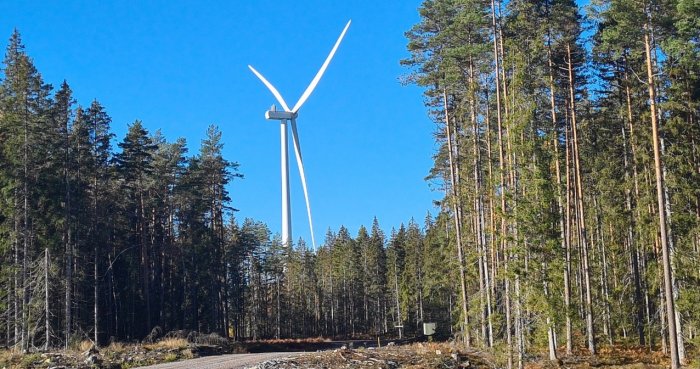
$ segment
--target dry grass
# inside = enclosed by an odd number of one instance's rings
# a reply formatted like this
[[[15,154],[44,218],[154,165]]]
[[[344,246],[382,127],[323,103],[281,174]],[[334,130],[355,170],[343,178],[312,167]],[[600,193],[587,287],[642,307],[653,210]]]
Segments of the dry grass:
[[[5,360],[12,356],[13,354],[13,352],[11,350],[7,349],[0,349],[0,361]]]
[[[281,360],[275,363],[274,368],[281,369],[316,368],[337,368],[360,369],[368,368],[389,369],[401,368],[410,369],[460,369],[466,366],[475,369],[494,369],[474,352],[468,353],[453,345],[442,343],[421,343],[402,346],[390,346],[377,349],[340,349],[304,354],[288,360]],[[271,366],[262,364],[253,368],[267,368]]]
[[[22,355],[8,349],[3,349],[1,350],[0,351],[0,367],[4,368],[5,367],[11,367],[10,363],[11,363],[18,360],[18,358]]]
[[[89,340],[84,340],[80,342],[77,348],[79,352],[84,352],[88,350],[92,347],[93,347],[93,342]]]
[[[661,351],[650,351],[647,347],[643,347],[631,345],[615,345],[611,346],[604,346],[599,349],[599,356],[603,362],[611,360],[619,362],[622,364],[639,363],[661,365],[668,365],[670,358]]]
[[[186,350],[182,350],[181,354],[182,354],[183,359],[191,359],[195,357],[194,353],[189,349],[184,349]]]
[[[169,353],[164,356],[163,361],[167,363],[177,361],[179,357],[178,356],[177,354],[173,353]]]
[[[127,347],[122,343],[120,342],[114,342],[112,343],[105,349],[109,352],[117,353],[121,353],[125,351]]]
[[[27,354],[23,354],[18,351],[3,349],[5,350],[0,350],[0,368],[21,369],[31,368],[35,368],[43,362],[44,360],[40,354],[36,353]]]
[[[162,349],[182,349],[188,347],[188,340],[181,338],[166,338],[164,339],[152,344],[147,344],[143,346],[149,350]]]
[[[105,367],[115,367],[128,368],[193,358],[197,356],[197,352],[191,349],[186,339],[170,338],[149,345],[114,342],[108,346],[100,347],[96,354],[104,363]],[[83,362],[85,358],[83,354],[94,346],[91,340],[80,341],[76,340],[71,342],[70,348],[65,351],[60,350],[44,353],[35,352],[28,354],[23,354],[18,351],[0,349],[0,369],[32,369],[52,367],[79,368],[84,368]]]

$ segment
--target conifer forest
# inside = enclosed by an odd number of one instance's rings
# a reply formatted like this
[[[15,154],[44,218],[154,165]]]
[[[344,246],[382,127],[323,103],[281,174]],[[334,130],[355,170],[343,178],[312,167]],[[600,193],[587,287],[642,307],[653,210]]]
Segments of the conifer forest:
[[[700,339],[700,13],[698,0],[593,0],[584,6],[572,0],[424,0],[418,11],[421,18],[406,33],[407,50],[401,82],[422,87],[426,111],[434,123],[435,161],[425,180],[442,196],[435,204],[425,204],[425,219],[406,219],[406,224],[382,224],[368,211],[368,223],[353,234],[345,227],[329,231],[316,251],[301,239],[289,248],[262,221],[236,218],[236,198],[246,195],[229,191],[231,181],[244,180],[238,166],[247,159],[222,157],[222,131],[212,124],[196,150],[183,138],[169,143],[159,131],[149,133],[137,119],[124,137],[115,137],[109,112],[97,101],[77,102],[67,81],[54,86],[44,81],[16,30],[8,41],[0,77],[0,345],[22,349],[64,347],[87,338],[101,346],[114,341],[138,341],[155,329],[212,332],[234,339],[325,337],[339,338],[420,337],[424,322],[437,322],[437,338],[459,340],[471,346],[498,350],[508,357],[508,368],[521,367],[530,354],[542,354],[554,359],[581,349],[594,353],[607,344],[630,344],[662,351],[671,357],[673,369],[685,363]]]

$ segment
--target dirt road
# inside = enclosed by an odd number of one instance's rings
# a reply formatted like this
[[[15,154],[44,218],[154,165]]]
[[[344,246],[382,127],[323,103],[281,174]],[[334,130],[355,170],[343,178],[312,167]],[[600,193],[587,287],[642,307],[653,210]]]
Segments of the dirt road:
[[[299,353],[287,352],[274,352],[270,353],[240,354],[234,354],[215,356],[211,356],[188,360],[177,362],[159,364],[140,368],[141,369],[187,369],[191,368],[204,369],[243,369],[264,361],[295,356]]]

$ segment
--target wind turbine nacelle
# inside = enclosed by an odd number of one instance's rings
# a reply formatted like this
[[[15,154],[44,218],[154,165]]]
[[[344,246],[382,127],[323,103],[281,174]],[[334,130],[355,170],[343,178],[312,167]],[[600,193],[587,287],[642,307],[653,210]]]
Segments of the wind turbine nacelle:
[[[266,111],[265,116],[266,119],[271,120],[290,120],[294,118],[296,114],[292,112],[283,111],[279,111],[269,110],[271,111]]]

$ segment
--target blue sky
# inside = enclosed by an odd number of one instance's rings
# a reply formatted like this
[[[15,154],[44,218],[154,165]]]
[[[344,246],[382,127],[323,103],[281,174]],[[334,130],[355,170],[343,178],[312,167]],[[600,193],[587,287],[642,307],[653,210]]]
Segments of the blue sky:
[[[343,224],[354,234],[361,224],[369,226],[376,215],[385,231],[414,217],[420,224],[428,211],[435,212],[431,201],[442,196],[423,180],[432,165],[434,124],[428,119],[420,88],[400,86],[398,78],[407,72],[398,62],[407,55],[404,34],[418,19],[419,0],[356,1],[277,1],[61,1],[7,1],[0,3],[0,34],[3,51],[13,28],[19,28],[30,55],[47,82],[57,86],[66,78],[80,104],[87,105],[96,98],[108,109],[118,141],[124,136],[128,124],[139,118],[150,131],[160,129],[169,140],[186,137],[191,154],[196,152],[208,124],[217,124],[223,132],[225,158],[239,163],[244,179],[234,181],[229,188],[239,220],[248,217],[266,222],[274,233],[280,231],[279,123],[264,120],[264,111],[275,102],[274,98],[246,67],[250,63],[278,88],[289,105],[293,105],[314,76],[348,19],[354,21],[320,84],[299,113],[298,122],[317,240],[320,244],[328,228],[336,230]],[[290,142],[293,235],[310,241],[302,190]]]

